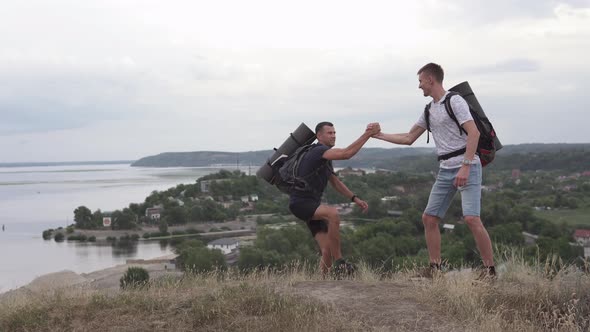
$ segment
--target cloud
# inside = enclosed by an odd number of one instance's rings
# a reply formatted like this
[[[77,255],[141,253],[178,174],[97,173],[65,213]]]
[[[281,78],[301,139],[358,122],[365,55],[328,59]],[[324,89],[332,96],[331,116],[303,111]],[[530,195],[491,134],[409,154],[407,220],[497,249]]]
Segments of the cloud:
[[[0,135],[25,132],[48,131],[83,127],[98,121],[112,119],[130,119],[141,107],[141,95],[150,92],[143,85],[143,77],[118,70],[104,67],[84,67],[80,68],[64,65],[51,66],[37,65],[26,66],[22,64],[11,67],[5,64],[0,67],[0,86],[7,87],[0,92],[0,116],[3,120],[0,126]]]
[[[485,74],[492,75],[502,73],[512,73],[535,72],[539,71],[542,69],[540,64],[536,61],[531,59],[523,58],[516,58],[514,59],[510,59],[498,62],[498,63],[471,68],[465,68],[465,72],[476,74]]]
[[[462,0],[395,3],[387,1],[334,1],[285,3],[265,0],[208,2],[202,1],[176,1],[172,4],[151,0],[85,2],[25,0],[7,3],[0,14],[0,149],[7,160],[66,160],[131,159],[167,151],[216,150],[241,151],[275,147],[302,121],[311,126],[326,119],[336,123],[339,144],[352,143],[367,122],[380,121],[388,132],[406,132],[416,120],[427,101],[417,88],[416,71],[425,63],[433,61],[444,65],[447,86],[468,80],[491,118],[498,123],[508,144],[532,141],[585,141],[584,130],[568,130],[568,121],[561,111],[576,112],[576,127],[590,119],[576,110],[584,108],[582,94],[590,70],[586,64],[590,48],[590,1],[500,1],[491,6],[487,2]],[[521,123],[540,113],[534,129]],[[381,146],[385,143],[371,141],[368,146]]]
[[[427,14],[426,16],[431,18],[430,23],[436,26],[441,24],[450,26],[456,32],[460,32],[469,33],[469,30],[463,30],[483,27],[497,24],[501,22],[528,19],[543,19],[556,17],[555,8],[564,5],[574,8],[585,8],[590,7],[590,2],[586,0],[566,0],[562,1],[548,0],[524,0],[520,1],[504,0],[494,1],[493,5],[484,0],[457,0],[453,1],[423,1],[422,3]]]

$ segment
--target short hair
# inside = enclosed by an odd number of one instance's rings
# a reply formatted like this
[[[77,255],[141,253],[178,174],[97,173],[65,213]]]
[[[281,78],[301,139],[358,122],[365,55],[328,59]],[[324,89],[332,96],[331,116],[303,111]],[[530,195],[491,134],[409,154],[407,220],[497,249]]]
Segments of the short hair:
[[[444,72],[441,66],[435,63],[429,63],[425,65],[416,73],[419,75],[424,72],[427,74],[431,75],[440,83],[442,83],[444,78]]]
[[[322,130],[324,126],[328,126],[333,127],[334,125],[330,122],[325,121],[317,124],[315,128],[315,133],[316,135]]]

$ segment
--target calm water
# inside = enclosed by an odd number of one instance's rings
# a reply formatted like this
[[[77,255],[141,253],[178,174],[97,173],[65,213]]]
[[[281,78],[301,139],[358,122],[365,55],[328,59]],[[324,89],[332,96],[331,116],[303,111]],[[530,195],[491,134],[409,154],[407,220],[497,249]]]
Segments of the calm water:
[[[49,228],[55,228],[73,223],[73,210],[80,205],[85,205],[93,211],[99,208],[104,211],[120,209],[132,203],[142,202],[153,190],[164,190],[182,183],[193,183],[197,178],[216,171],[220,168],[135,168],[126,164],[113,165],[54,166],[36,167],[0,168],[0,224],[5,225],[5,231],[0,230],[0,293],[26,284],[36,277],[47,273],[68,270],[80,273],[89,272],[124,263],[128,258],[147,259],[170,254],[172,248],[154,243],[142,243],[132,248],[124,249],[83,243],[44,241],[41,236],[42,231]],[[248,172],[247,167],[241,171]]]

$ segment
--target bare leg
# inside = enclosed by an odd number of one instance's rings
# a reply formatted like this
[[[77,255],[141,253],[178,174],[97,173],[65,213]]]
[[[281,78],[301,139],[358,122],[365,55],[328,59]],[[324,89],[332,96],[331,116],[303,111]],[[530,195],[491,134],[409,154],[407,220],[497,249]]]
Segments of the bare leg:
[[[330,242],[329,241],[328,233],[324,232],[320,232],[316,234],[315,239],[318,244],[320,248],[321,255],[320,264],[320,269],[323,275],[327,274],[332,264],[331,252],[329,246]]]
[[[440,231],[438,225],[440,218],[434,216],[423,214],[422,218],[425,230],[425,236],[430,262],[431,263],[441,264],[441,238]]]
[[[330,252],[335,260],[342,258],[340,243],[340,233],[339,229],[340,225],[340,219],[337,211],[335,208],[324,205],[320,205],[316,210],[312,220],[325,220],[328,224],[328,230],[327,235],[329,244]]]
[[[490,238],[488,233],[481,221],[480,217],[474,216],[464,216],[465,221],[472,233],[478,249],[482,258],[484,266],[488,267],[490,266],[494,266],[493,256],[493,252]]]

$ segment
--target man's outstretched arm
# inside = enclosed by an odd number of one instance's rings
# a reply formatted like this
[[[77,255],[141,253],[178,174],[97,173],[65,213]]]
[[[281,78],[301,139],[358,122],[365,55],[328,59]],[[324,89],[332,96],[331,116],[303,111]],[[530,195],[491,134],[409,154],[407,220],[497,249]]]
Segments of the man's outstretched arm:
[[[380,129],[379,124],[378,123],[374,124],[369,124],[365,132],[355,141],[347,147],[343,149],[333,148],[325,151],[322,157],[328,160],[346,160],[352,158],[373,135],[379,133]]]
[[[424,133],[426,129],[421,127],[415,124],[408,133],[388,134],[380,132],[372,137],[396,144],[407,145],[412,145],[417,139],[419,137]]]
[[[336,175],[332,174],[329,179],[330,184],[335,190],[348,199],[352,198],[354,194],[350,190]],[[368,205],[366,202],[355,196],[353,201],[364,213],[368,209]]]

